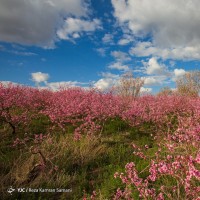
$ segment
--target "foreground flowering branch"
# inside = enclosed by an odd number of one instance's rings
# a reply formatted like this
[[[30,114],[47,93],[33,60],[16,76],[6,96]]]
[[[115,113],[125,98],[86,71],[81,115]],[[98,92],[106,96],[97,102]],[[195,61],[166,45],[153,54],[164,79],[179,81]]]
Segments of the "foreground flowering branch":
[[[146,178],[140,178],[140,172],[137,171],[136,166],[134,162],[127,163],[125,167],[125,173],[115,173],[115,178],[119,177],[125,186],[125,190],[118,189],[114,197],[115,200],[122,199],[132,199],[133,193],[138,192],[141,199],[158,199],[156,200],[172,199],[170,200],[177,199],[177,200],[188,199],[199,200],[200,190],[200,185],[199,187],[200,179],[200,131],[199,126],[192,129],[185,130],[184,132],[179,129],[175,132],[165,138],[162,143],[158,143],[158,150],[153,157],[149,157],[144,155],[140,148],[133,144],[134,149],[136,149],[133,154],[138,156],[142,159],[149,159],[150,163],[148,167],[143,170],[143,172],[148,170],[149,174]],[[164,183],[162,185],[158,184],[158,182]]]

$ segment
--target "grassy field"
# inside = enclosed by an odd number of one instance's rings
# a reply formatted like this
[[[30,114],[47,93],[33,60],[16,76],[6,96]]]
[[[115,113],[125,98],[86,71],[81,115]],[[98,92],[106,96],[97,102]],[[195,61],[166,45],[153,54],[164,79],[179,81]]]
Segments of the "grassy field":
[[[200,98],[174,95],[144,96],[134,99],[125,99],[110,93],[101,93],[91,90],[73,89],[63,90],[55,92],[16,86],[10,86],[9,88],[1,87],[2,96],[0,98],[2,107],[0,111],[0,165],[1,191],[3,199],[47,199],[92,200],[119,200],[124,199],[131,200],[135,199],[154,200],[199,200],[200,192],[200,111]]]
[[[74,140],[72,132],[74,128],[68,127],[68,131],[60,133],[55,131],[51,136],[46,138],[40,144],[33,144],[32,140],[27,141],[25,145],[21,144],[16,147],[12,147],[14,138],[19,137],[24,138],[23,130],[16,137],[9,133],[8,127],[1,127],[1,158],[0,162],[1,180],[1,188],[3,191],[3,198],[8,199],[58,199],[72,199],[76,200],[88,195],[94,190],[97,192],[100,199],[111,199],[118,187],[124,187],[120,180],[114,178],[114,173],[118,171],[123,173],[125,164],[132,161],[136,162],[139,172],[146,167],[148,163],[139,159],[133,155],[132,143],[142,146],[149,145],[148,154],[152,154],[157,147],[152,139],[152,127],[147,124],[142,126],[135,127],[131,127],[123,121],[117,119],[111,120],[105,124],[103,131],[100,135],[90,137],[86,136],[82,137],[79,141]],[[7,189],[11,186],[18,188],[56,188],[71,189],[70,192],[56,193],[21,193],[15,192],[11,195],[7,193]],[[48,163],[46,169],[39,171],[37,175],[31,180],[27,181],[31,171],[37,163],[41,163],[41,158],[40,154],[34,154],[31,151],[31,146],[37,146],[45,157]],[[40,131],[47,122],[41,120],[35,121],[30,134],[26,137],[31,138]],[[141,174],[142,177],[147,176],[146,172]]]

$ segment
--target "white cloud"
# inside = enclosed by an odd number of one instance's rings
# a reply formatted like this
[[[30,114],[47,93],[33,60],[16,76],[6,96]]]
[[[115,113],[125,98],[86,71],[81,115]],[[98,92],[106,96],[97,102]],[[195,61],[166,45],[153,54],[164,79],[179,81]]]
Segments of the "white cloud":
[[[103,72],[101,73],[102,77],[106,78],[117,79],[119,78],[119,75],[108,72]]]
[[[82,0],[21,0],[0,0],[0,41],[6,42],[15,43],[26,45],[33,45],[45,47],[53,47],[56,39],[56,31],[63,23],[63,19],[70,16],[78,17],[82,17],[87,16],[88,10],[89,12],[88,5]]]
[[[138,43],[134,49],[132,50],[135,55],[140,56],[157,56],[161,57],[165,59],[171,58],[176,59],[200,59],[200,16],[199,7],[200,9],[200,1],[196,0],[161,0],[163,1],[157,0],[112,0],[112,4],[114,8],[114,14],[119,23],[123,30],[127,31],[127,29],[131,31],[134,36],[142,38],[143,40],[151,35],[151,41],[149,47],[144,44]]]
[[[186,75],[184,74],[188,71],[184,71],[186,70],[180,68],[180,69],[177,68],[173,70],[171,74],[171,80],[175,82],[184,75]]]
[[[113,44],[113,35],[109,34],[105,34],[103,38],[102,39],[103,44],[104,43],[108,43]]]
[[[142,77],[144,80],[144,85],[148,86],[159,85],[163,85],[168,84],[175,81],[186,73],[187,72],[183,69],[180,69],[168,70],[166,66],[163,64],[158,63],[157,59],[153,57],[147,62],[143,62],[144,67],[143,71],[144,75],[145,73],[150,76]]]
[[[71,40],[81,37],[79,36],[84,32],[92,32],[96,30],[101,28],[101,22],[97,19],[93,19],[92,21],[80,19],[70,17],[66,19],[64,24],[62,28],[57,31],[57,34],[60,39]]]
[[[59,90],[61,88],[75,87],[80,83],[76,81],[62,81],[60,82],[51,82],[46,84],[46,88],[50,89],[54,91]]]
[[[127,53],[120,51],[112,51],[111,54],[116,60],[121,62],[126,61],[130,61],[131,59],[128,55]]]
[[[144,57],[149,56],[155,56],[160,57],[163,59],[169,59],[188,60],[196,60],[200,59],[200,46],[198,43],[196,46],[188,47],[180,47],[168,48],[164,48],[158,47],[154,45],[150,42],[138,42],[134,48],[133,46],[130,50],[130,54],[133,55]]]
[[[126,45],[130,43],[131,41],[125,38],[123,38],[119,40],[118,43],[120,45]]]
[[[121,38],[118,42],[118,44],[124,46],[122,45],[126,45],[133,41],[133,36],[126,34],[125,35],[124,33],[123,38]]]
[[[9,48],[5,46],[1,45],[0,46],[0,51],[12,54],[23,56],[37,56],[37,54],[32,52],[27,51],[26,52],[24,48],[19,47],[15,45],[11,45],[13,46]]]
[[[147,86],[160,86],[165,84],[169,84],[167,83],[171,82],[170,77],[163,75],[155,75],[157,76],[152,76],[142,77],[144,80],[144,85]]]
[[[78,33],[73,33],[72,35],[72,39],[73,38],[75,39],[80,38],[80,34]]]
[[[47,81],[49,78],[49,74],[40,72],[35,72],[37,73],[31,73],[32,79],[36,84],[38,84],[42,82],[47,83]]]
[[[104,91],[108,89],[113,85],[114,85],[113,80],[112,79],[108,79],[107,77],[107,79],[103,78],[99,80],[94,84],[95,89],[96,88]]]
[[[104,91],[109,89],[116,84],[117,84],[119,77],[120,76],[115,74],[109,73],[102,73],[103,78],[100,79],[94,83],[94,88],[100,89],[100,90]]]
[[[36,86],[40,89],[48,89],[54,91],[56,91],[62,88],[79,87],[84,88],[82,89],[86,89],[89,87],[84,87],[84,85],[88,85],[88,83],[86,83],[75,81],[67,81],[51,82],[47,82],[47,81],[49,78],[50,77],[49,74],[40,72],[38,72],[30,74],[32,75],[32,79],[36,84]],[[39,85],[39,83],[43,83],[42,82],[44,83],[43,86]]]
[[[0,81],[0,85],[1,84],[6,87],[10,85],[19,85],[21,84],[10,81]]]
[[[129,68],[127,65],[123,65],[123,64],[119,62],[114,62],[116,63],[113,63],[107,67],[110,69],[113,69],[126,71],[130,69]]]
[[[119,80],[120,76],[119,75],[109,74],[111,73],[106,73],[105,72],[106,76],[100,79],[96,82],[94,83],[94,87],[103,91],[105,91],[112,88],[112,87],[117,85],[119,84]],[[142,94],[146,93],[148,93],[152,92],[152,88],[146,87],[141,87],[140,93],[141,92]]]
[[[103,57],[105,56],[106,50],[105,48],[99,48],[95,50]]]
[[[146,73],[149,75],[157,74],[161,74],[165,73],[166,69],[164,68],[166,68],[164,64],[159,64],[156,58],[154,57],[153,57],[149,59],[148,63],[144,63],[146,66]]]
[[[147,86],[162,86],[171,83],[173,80],[174,82],[174,71],[169,69],[165,64],[159,62],[157,58],[156,57],[152,57],[146,62],[143,61],[143,65],[138,71],[143,73],[144,74],[148,75],[141,78],[145,79],[144,80],[144,85]]]
[[[144,80],[144,85],[156,85],[160,84],[160,81],[157,81],[159,80],[153,77],[145,77]]]
[[[152,92],[152,88],[141,87],[140,92],[144,94],[147,93],[151,93]]]
[[[175,80],[176,79],[177,79],[184,75],[185,75],[186,71],[183,69],[174,69]]]
[[[42,73],[37,73],[37,75],[33,73],[34,79],[35,83],[36,81],[37,89],[48,89],[52,91],[58,91],[58,90],[63,88],[78,87],[82,87],[80,88],[87,90],[91,88],[83,85],[88,85],[88,83],[86,83],[75,81],[69,81],[51,82],[47,82],[47,74]],[[10,81],[0,81],[0,85],[2,84],[6,87],[10,85],[11,84],[17,86],[17,85],[22,86],[27,86],[22,84],[21,84]],[[40,82],[44,82],[44,85],[42,86],[39,85]],[[31,87],[33,86],[28,86]]]

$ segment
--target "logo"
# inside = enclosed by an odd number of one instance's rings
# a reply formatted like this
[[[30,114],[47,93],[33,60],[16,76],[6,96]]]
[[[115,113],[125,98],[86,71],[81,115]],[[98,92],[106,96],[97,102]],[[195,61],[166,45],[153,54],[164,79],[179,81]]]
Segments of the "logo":
[[[16,191],[14,190],[16,189],[12,188],[12,185],[10,188],[8,188],[7,192],[11,194],[12,196],[12,192]]]
[[[18,188],[18,192],[25,192],[25,188]]]

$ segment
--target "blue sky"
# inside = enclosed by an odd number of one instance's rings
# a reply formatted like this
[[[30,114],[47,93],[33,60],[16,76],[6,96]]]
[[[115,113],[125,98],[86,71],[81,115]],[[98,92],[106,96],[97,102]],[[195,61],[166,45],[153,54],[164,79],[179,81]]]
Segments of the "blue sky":
[[[145,79],[145,84],[142,90],[156,93],[161,87],[168,86],[174,89],[176,80],[188,71],[199,69],[200,51],[200,2],[195,0],[161,0],[110,0],[39,0],[35,1],[27,0],[0,0],[0,79],[3,83],[12,82],[32,86],[49,87],[47,88],[55,89],[62,85],[89,87],[87,86],[96,87],[103,90],[107,89],[114,84],[116,84],[121,74],[131,70],[135,76],[139,76]]]

